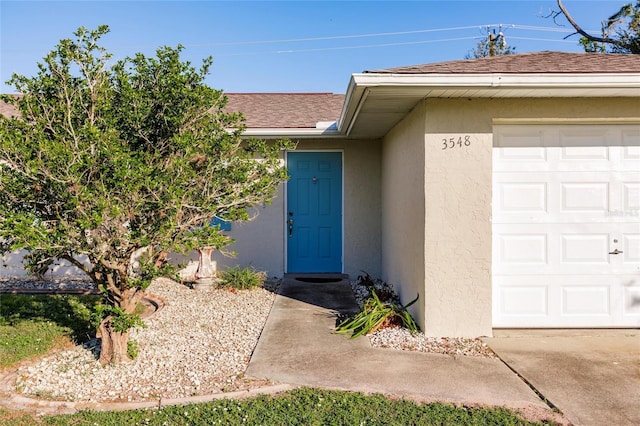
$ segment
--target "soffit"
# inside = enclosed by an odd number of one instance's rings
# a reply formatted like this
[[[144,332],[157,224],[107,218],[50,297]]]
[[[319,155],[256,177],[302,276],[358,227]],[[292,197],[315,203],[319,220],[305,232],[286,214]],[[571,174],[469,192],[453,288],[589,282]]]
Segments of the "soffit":
[[[539,98],[640,97],[640,75],[636,74],[543,75],[539,74],[525,75],[501,75],[497,74],[475,75],[409,75],[368,73],[353,75],[348,90],[339,125],[339,132],[351,138],[381,138],[420,102],[428,98]]]

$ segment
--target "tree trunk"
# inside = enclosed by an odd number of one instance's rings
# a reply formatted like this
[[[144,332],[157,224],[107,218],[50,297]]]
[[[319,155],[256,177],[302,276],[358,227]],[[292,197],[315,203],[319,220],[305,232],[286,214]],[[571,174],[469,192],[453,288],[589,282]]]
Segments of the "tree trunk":
[[[129,332],[118,332],[113,329],[112,316],[108,316],[102,320],[99,327],[99,331],[101,338],[101,349],[99,361],[101,365],[112,364],[119,364],[131,361],[131,359],[128,354],[128,344]]]
[[[102,365],[111,364],[117,364],[129,362],[132,360],[128,353],[128,348],[129,330],[121,331],[114,330],[113,320],[113,316],[109,315],[101,321],[99,328],[99,332],[101,339],[101,351],[99,361]],[[126,314],[134,314],[138,303],[145,293],[137,288],[129,288],[121,293],[118,302],[118,307]]]

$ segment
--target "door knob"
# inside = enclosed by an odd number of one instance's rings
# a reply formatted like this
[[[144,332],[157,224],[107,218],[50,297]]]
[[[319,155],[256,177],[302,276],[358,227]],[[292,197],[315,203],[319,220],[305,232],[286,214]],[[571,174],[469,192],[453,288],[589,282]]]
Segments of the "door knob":
[[[609,254],[614,255],[622,254],[624,252],[617,249],[613,250],[615,251],[609,252]]]

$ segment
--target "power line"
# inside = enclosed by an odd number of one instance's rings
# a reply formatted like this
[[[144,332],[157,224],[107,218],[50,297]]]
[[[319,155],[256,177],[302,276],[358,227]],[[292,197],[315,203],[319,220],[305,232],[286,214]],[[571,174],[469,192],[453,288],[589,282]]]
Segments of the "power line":
[[[406,42],[388,43],[348,46],[331,47],[321,48],[298,49],[294,49],[271,51],[250,52],[223,54],[217,54],[216,57],[240,56],[249,55],[272,54],[302,53],[311,52],[345,50],[366,48],[387,47],[407,45],[412,45],[444,42],[451,41],[480,39],[484,37],[480,36],[470,36],[468,37],[463,37],[443,39],[433,40],[426,40]]]
[[[568,29],[556,27],[548,27],[513,24],[489,24],[485,25],[464,26],[392,32],[387,32],[349,35],[327,36],[300,38],[265,40],[192,44],[184,44],[184,48],[192,48],[259,45],[326,41],[395,36],[475,29],[481,30],[498,27],[509,30],[536,31],[558,33],[573,33],[574,31]],[[263,51],[228,53],[221,52],[215,53],[216,57],[252,56],[259,55],[307,53],[314,52],[365,49],[401,46],[427,44],[466,40],[480,40],[487,36],[480,35],[472,36],[445,38],[432,40],[425,40],[369,44],[361,45],[292,49],[267,50]],[[576,41],[561,39],[553,39],[529,37],[520,37],[509,34],[509,39],[535,41],[574,43]],[[109,48],[115,50],[144,49],[140,46],[136,47],[132,46]],[[0,51],[7,53],[16,51],[25,52],[25,49],[1,49]]]
[[[569,43],[576,44],[576,40],[554,39],[527,37],[510,36],[509,39],[523,40],[534,41],[541,41],[554,42]]]
[[[195,44],[190,46],[197,47],[220,46],[249,45],[256,44],[296,43],[297,42],[334,40],[360,38],[394,36],[403,35],[418,34],[435,32],[454,31],[487,27],[486,26],[469,26],[453,27],[433,29],[426,29],[406,31],[361,34],[351,35],[325,36],[304,38],[286,39],[265,40],[236,42],[228,42],[201,44]]]
[[[572,33],[576,31],[557,27],[547,27],[512,24],[486,24],[480,25],[452,27],[394,32],[373,33],[350,35],[326,36],[302,38],[263,40],[235,42],[206,43],[185,45],[185,47],[203,47],[226,46],[232,46],[285,43],[291,43],[335,40],[361,38],[380,37],[419,34],[437,32],[454,31],[472,29],[483,29],[489,27],[497,27],[501,26],[506,29],[511,29],[535,31],[544,31],[551,32]],[[450,40],[459,40],[456,38]],[[449,41],[445,39],[441,41]]]
[[[558,27],[548,27],[513,24],[486,24],[484,25],[463,26],[429,29],[424,29],[404,31],[372,33],[348,35],[325,36],[283,39],[261,40],[229,42],[182,44],[186,48],[220,47],[231,46],[240,46],[293,43],[327,41],[344,40],[350,39],[382,37],[422,34],[440,32],[465,30],[474,29],[482,29],[501,26],[506,29],[530,31],[558,32],[563,33],[572,33],[576,31]],[[116,46],[110,49],[117,50],[142,49],[154,49],[158,46],[140,46],[131,45],[127,46]],[[12,52],[19,51],[23,52],[31,50],[37,51],[41,49],[0,49],[4,52]],[[454,38],[424,42],[432,42],[458,40],[466,38]],[[323,50],[334,50],[334,48],[320,48]],[[393,45],[386,43],[379,46]],[[374,45],[364,46],[367,47],[374,47]]]

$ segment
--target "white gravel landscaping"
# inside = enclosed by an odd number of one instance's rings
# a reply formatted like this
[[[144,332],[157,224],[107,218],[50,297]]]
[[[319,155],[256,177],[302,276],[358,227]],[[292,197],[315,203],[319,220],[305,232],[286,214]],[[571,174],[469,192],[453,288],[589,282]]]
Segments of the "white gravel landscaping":
[[[489,358],[497,358],[494,352],[480,338],[460,338],[438,337],[428,337],[422,332],[416,333],[412,333],[403,328],[394,327],[380,329],[368,336],[370,342],[373,347],[412,351],[416,351],[441,354],[455,356],[467,356]],[[365,299],[368,295],[366,289],[355,281],[350,282],[357,303],[362,307]]]
[[[234,292],[224,289],[196,291],[169,279],[158,279],[149,287],[148,292],[161,297],[168,302],[164,308],[145,320],[147,327],[135,330],[131,337],[139,343],[139,356],[129,365],[102,366],[97,363],[95,349],[79,346],[57,352],[17,371],[17,387],[23,394],[81,402],[124,401],[175,398],[238,390],[257,385],[242,377],[275,298],[274,293],[262,288]]]

